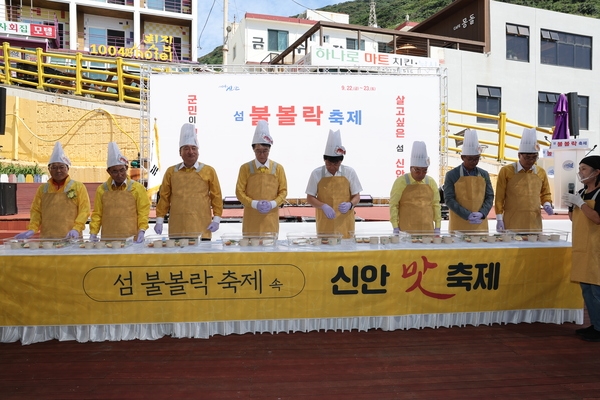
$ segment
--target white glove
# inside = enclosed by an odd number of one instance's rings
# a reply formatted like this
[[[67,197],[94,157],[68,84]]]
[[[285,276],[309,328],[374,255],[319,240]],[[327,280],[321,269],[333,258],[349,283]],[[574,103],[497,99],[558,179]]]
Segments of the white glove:
[[[435,228],[434,230],[434,234],[437,236],[438,236],[442,233],[441,232],[440,228]]]
[[[336,215],[334,209],[330,206],[326,204],[323,204],[322,208],[321,206],[321,209],[325,214],[328,219],[334,219]]]
[[[135,238],[135,243],[142,243],[144,240],[145,232],[144,230],[140,230],[138,234],[136,240]]]
[[[543,206],[543,207],[545,211],[548,215],[553,215],[553,209],[551,203],[547,202],[545,202]]]
[[[399,234],[400,232],[400,228],[393,228],[393,234]]]
[[[260,201],[259,201],[257,205],[257,209],[260,213],[265,214],[269,212],[272,209],[270,201],[262,200]]]
[[[92,242],[98,242],[98,238],[96,234],[90,234],[89,239]]]
[[[162,234],[163,230],[164,217],[157,217],[156,220],[155,227],[154,225],[154,230],[156,234]]]
[[[567,203],[569,203],[580,208],[581,208],[584,203],[585,205],[585,202],[581,197],[579,194],[573,194],[567,193],[562,196],[563,201]]]
[[[73,229],[67,233],[67,234],[66,238],[73,239],[78,239],[79,237],[79,232],[77,230]]]
[[[496,227],[496,231],[501,232],[505,230],[505,228],[503,220],[497,220]]]
[[[218,222],[214,222],[214,221],[210,223],[207,229],[208,230],[213,233],[217,231],[219,228],[220,223]]]
[[[347,213],[352,207],[352,203],[350,202],[343,202],[338,206],[338,210],[343,214]]]
[[[28,239],[32,237],[35,233],[33,230],[27,230],[27,231],[20,233],[15,236],[16,239]]]

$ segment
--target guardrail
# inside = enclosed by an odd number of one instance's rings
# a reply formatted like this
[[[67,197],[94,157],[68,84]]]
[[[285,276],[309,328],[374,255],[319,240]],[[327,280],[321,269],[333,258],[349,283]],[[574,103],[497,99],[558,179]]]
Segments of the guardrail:
[[[3,53],[0,57],[0,81],[5,84],[33,88],[61,94],[68,94],[112,100],[119,102],[140,103],[140,93],[148,84],[141,85],[139,72],[140,64],[134,62],[126,61],[122,58],[97,57],[87,56],[81,53],[68,54],[43,52],[41,48],[32,50],[10,47],[8,43],[4,42],[2,47]]]
[[[502,161],[507,160],[515,163],[518,159],[511,157],[506,157],[505,150],[510,149],[518,151],[518,146],[507,143],[507,137],[512,137],[520,140],[522,134],[512,132],[507,129],[507,124],[510,124],[525,128],[534,128],[539,132],[545,133],[551,137],[553,133],[552,129],[538,127],[508,118],[505,112],[502,112],[497,115],[484,114],[453,109],[448,109],[449,118],[448,125],[488,132],[492,132],[498,135],[498,141],[492,141],[479,139],[480,145],[485,145],[489,148],[496,148],[496,153],[483,152],[481,156]],[[451,114],[462,115],[484,118],[497,121],[497,126],[493,127],[452,121],[450,116]],[[448,145],[448,151],[460,152],[459,144],[462,144],[463,137],[458,135],[448,135],[448,139],[454,139],[455,146]],[[550,142],[543,140],[538,140],[539,146],[549,146]]]

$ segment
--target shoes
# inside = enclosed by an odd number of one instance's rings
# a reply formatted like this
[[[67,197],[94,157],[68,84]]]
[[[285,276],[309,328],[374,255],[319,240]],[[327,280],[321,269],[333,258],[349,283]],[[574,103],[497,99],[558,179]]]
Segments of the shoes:
[[[577,336],[578,335],[582,336],[594,330],[594,327],[595,326],[591,325],[586,328],[577,329],[575,332]]]
[[[594,342],[600,342],[600,331],[598,331],[594,329],[586,332],[581,335],[582,339],[587,341]]]

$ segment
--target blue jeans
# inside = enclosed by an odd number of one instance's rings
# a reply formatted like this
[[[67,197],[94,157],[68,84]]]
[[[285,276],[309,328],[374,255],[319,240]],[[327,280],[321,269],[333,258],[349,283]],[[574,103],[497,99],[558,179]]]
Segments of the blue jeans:
[[[600,331],[600,286],[596,285],[588,284],[584,283],[580,283],[581,288],[584,301],[587,309],[591,324],[594,325],[595,330]]]

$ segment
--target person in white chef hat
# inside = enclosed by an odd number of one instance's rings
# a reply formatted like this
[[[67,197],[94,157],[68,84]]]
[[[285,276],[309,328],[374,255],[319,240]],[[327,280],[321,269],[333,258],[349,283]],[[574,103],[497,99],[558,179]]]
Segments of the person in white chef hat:
[[[412,147],[410,166],[410,173],[398,177],[393,184],[390,196],[390,220],[395,234],[401,230],[407,232],[431,232],[439,235],[441,224],[441,210],[439,189],[434,179],[426,175],[430,164],[425,142],[415,141]]]
[[[541,205],[548,215],[553,215],[553,208],[551,202],[552,197],[546,171],[539,166],[535,165],[540,148],[537,142],[536,128],[524,128],[518,152],[519,161],[505,166],[499,171],[496,188],[495,209],[497,222],[496,231],[513,230],[542,231]]]
[[[169,168],[165,172],[159,193],[160,197],[156,209],[156,221],[154,229],[157,234],[162,234],[165,214],[169,213],[169,236],[174,237],[192,237],[201,235],[203,240],[210,240],[213,232],[218,231],[223,210],[223,203],[219,181],[215,169],[208,165],[198,162],[199,152],[199,145],[194,124],[185,123],[180,130],[179,152],[183,162]]]
[[[287,181],[284,169],[280,164],[268,159],[273,140],[270,134],[268,122],[264,120],[258,120],[252,142],[252,147],[255,157],[252,161],[245,163],[240,167],[236,186],[236,197],[244,206],[242,230],[244,234],[255,233],[279,232],[279,207],[287,198]]]
[[[112,238],[125,238],[133,236],[136,243],[143,243],[145,232],[148,227],[150,204],[145,187],[141,184],[129,178],[127,174],[129,161],[121,152],[116,142],[108,142],[107,171],[110,176],[107,181],[100,185],[96,191],[94,206],[89,227],[90,231],[90,240],[94,241],[98,240],[97,236],[100,231],[103,239]]]
[[[340,130],[334,131],[330,130],[323,157],[325,165],[317,168],[311,173],[305,193],[307,194],[307,202],[316,209],[316,226],[318,234],[341,233],[344,238],[349,238],[355,229],[355,217],[353,209],[360,201],[360,194],[362,187],[355,170],[342,164],[346,150],[342,144]]]
[[[493,205],[494,195],[493,189],[488,172],[477,167],[482,150],[475,130],[467,129],[464,133],[464,137],[461,156],[462,164],[447,172],[444,181],[444,201],[449,209],[449,231],[461,230],[488,231],[488,224],[486,218]]]
[[[51,178],[45,184],[39,185],[30,210],[30,221],[28,230],[17,235],[17,239],[26,239],[30,238],[39,231],[42,238],[65,238],[76,239],[80,237],[90,213],[90,203],[88,193],[83,183],[72,180],[69,175],[71,162],[64,152],[60,142],[56,142],[48,164]]]

